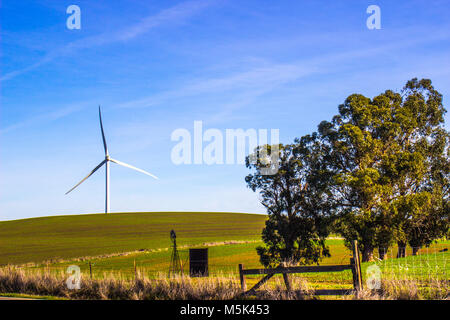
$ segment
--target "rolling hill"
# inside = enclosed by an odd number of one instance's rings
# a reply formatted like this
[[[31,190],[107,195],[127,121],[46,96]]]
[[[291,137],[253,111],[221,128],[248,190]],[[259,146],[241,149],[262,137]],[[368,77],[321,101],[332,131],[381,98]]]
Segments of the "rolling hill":
[[[179,245],[192,245],[210,242],[260,240],[262,228],[266,219],[265,215],[235,213],[199,212],[140,212],[136,213],[92,214],[44,217],[0,222],[0,265],[25,263],[56,259],[67,259],[88,256],[93,256],[146,249],[168,248],[171,244],[169,234],[170,230],[174,229],[177,234],[177,241]]]

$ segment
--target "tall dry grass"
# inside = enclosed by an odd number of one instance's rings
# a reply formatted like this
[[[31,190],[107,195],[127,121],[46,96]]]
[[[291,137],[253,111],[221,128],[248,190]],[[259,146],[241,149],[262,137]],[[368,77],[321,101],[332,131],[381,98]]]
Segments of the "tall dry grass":
[[[301,300],[318,298],[313,296],[314,290],[304,279],[297,277],[291,277],[293,292],[287,292],[281,279],[275,279],[274,283],[264,285],[260,290],[250,296],[243,296],[238,279],[233,276],[222,276],[207,278],[174,277],[169,279],[164,273],[155,278],[150,279],[138,273],[135,280],[131,280],[115,275],[107,276],[101,279],[88,279],[81,277],[81,285],[79,290],[69,290],[66,284],[67,274],[62,273],[57,275],[46,272],[41,273],[10,267],[0,268],[0,293],[16,293],[45,296],[52,296],[73,299],[96,300],[220,300],[243,299],[282,300]],[[424,286],[416,281],[404,279],[388,279],[382,281],[382,286],[380,291],[363,290],[355,297],[339,297],[343,299],[440,299],[450,299],[449,280],[434,280]]]
[[[47,273],[37,273],[11,267],[0,269],[0,293],[19,293],[37,295],[63,297],[71,299],[104,300],[132,300],[136,299],[167,300],[207,300],[216,299],[221,300],[232,299],[241,291],[235,279],[219,277],[199,279],[187,277],[181,277],[168,278],[163,275],[155,279],[150,279],[138,274],[137,278],[131,281],[116,275],[99,279],[81,278],[80,289],[76,290],[68,289],[66,283],[67,275],[63,273],[59,275]]]
[[[353,299],[366,300],[450,300],[450,280],[432,279],[424,283],[416,280],[392,278],[390,279],[385,279],[381,281],[381,288],[378,290],[373,290],[365,289],[359,292],[357,296]]]

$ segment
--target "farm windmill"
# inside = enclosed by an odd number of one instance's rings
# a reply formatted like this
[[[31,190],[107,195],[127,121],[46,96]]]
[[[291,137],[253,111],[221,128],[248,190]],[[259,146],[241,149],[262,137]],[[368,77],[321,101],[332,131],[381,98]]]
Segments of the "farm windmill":
[[[77,187],[86,180],[100,168],[104,165],[106,165],[106,179],[105,202],[105,213],[110,213],[109,186],[109,177],[110,161],[120,165],[140,172],[150,176],[156,179],[158,179],[156,176],[143,170],[130,165],[115,159],[111,158],[109,155],[102,123],[101,111],[99,105],[99,114],[100,126],[102,135],[103,143],[105,154],[105,159],[99,164],[84,178],[77,184],[66,193],[66,195]]]
[[[171,261],[169,271],[169,277],[172,275],[179,274],[181,270],[182,273],[182,271],[181,264],[178,251],[177,249],[176,238],[176,234],[174,230],[171,230],[170,235],[170,236],[172,243],[172,250]]]

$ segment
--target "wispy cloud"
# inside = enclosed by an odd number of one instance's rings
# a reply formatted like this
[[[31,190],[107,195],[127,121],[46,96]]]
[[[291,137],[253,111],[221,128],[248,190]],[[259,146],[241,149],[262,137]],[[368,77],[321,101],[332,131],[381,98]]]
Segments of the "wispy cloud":
[[[174,90],[171,90],[146,97],[118,104],[114,107],[121,108],[142,108],[154,106],[174,98],[192,96],[207,93],[224,92],[237,90],[242,91],[250,91],[259,92],[268,90],[277,86],[296,79],[302,76],[310,74],[315,71],[315,67],[304,64],[274,64],[268,66],[256,67],[249,70],[245,70],[220,77],[208,77],[197,80],[192,80],[187,84]]]
[[[41,60],[24,68],[7,73],[0,78],[0,81],[6,81],[33,70],[41,66],[50,62],[56,58],[70,54],[78,50],[111,44],[118,42],[131,40],[145,33],[154,28],[174,22],[179,22],[189,18],[200,12],[214,3],[214,0],[203,0],[199,1],[192,1],[184,2],[163,10],[156,14],[147,16],[137,23],[112,33],[108,32],[88,37],[73,41],[62,47],[47,53]]]
[[[97,105],[95,101],[84,101],[86,102],[81,102],[68,105],[51,112],[43,113],[38,115],[16,123],[1,129],[0,130],[0,134],[4,134],[17,129],[38,123],[47,122],[57,120],[75,112],[79,111],[89,106]]]
[[[450,38],[449,32],[437,32],[431,36],[390,42],[383,45],[352,50],[342,51],[299,60],[288,63],[270,63],[265,60],[262,61],[260,66],[255,66],[232,73],[228,73],[222,76],[215,76],[193,79],[175,89],[156,93],[148,96],[117,103],[110,107],[117,108],[145,108],[157,106],[171,100],[201,95],[230,92],[233,96],[229,101],[218,102],[215,108],[219,112],[210,115],[205,121],[223,121],[235,110],[246,106],[252,103],[259,97],[277,88],[287,84],[312,75],[334,72],[344,69],[346,65],[352,65],[356,59],[367,58],[422,44],[445,40]],[[104,44],[133,38],[155,26],[162,24],[162,22],[190,16],[205,7],[211,2],[188,2],[163,11],[157,15],[146,18],[139,23],[116,34],[98,41]],[[40,115],[20,122],[0,130],[0,134],[9,132],[15,129],[40,122],[55,120],[82,109],[90,105],[96,105],[99,101],[76,103],[57,111]],[[75,49],[99,44],[91,38],[80,40],[71,44]],[[55,53],[50,57],[42,60],[36,67],[47,62],[55,57]],[[34,67],[30,66],[27,71]]]
[[[278,87],[311,75],[332,72],[344,68],[346,64],[352,64],[356,59],[367,58],[395,50],[407,48],[419,44],[446,39],[450,37],[449,33],[442,33],[426,38],[398,41],[379,46],[337,52],[299,60],[288,63],[268,63],[264,60],[262,66],[258,66],[220,77],[206,77],[202,79],[193,80],[175,89],[116,104],[115,108],[143,108],[156,106],[172,99],[221,92],[231,92],[240,97],[244,97],[241,102],[223,104],[234,109],[253,101],[257,97]]]

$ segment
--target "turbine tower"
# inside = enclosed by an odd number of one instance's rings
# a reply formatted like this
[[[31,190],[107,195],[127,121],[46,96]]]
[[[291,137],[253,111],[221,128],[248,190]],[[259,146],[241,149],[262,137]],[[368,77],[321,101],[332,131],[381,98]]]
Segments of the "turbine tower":
[[[109,177],[110,161],[120,165],[140,172],[150,176],[156,179],[158,179],[156,176],[143,170],[130,165],[115,159],[111,158],[109,155],[105,137],[104,132],[102,121],[100,106],[99,107],[99,112],[100,126],[102,135],[103,143],[105,154],[105,159],[96,167],[84,178],[77,184],[66,193],[66,195],[77,187],[86,180],[93,174],[101,167],[105,165],[106,172],[105,193],[105,214],[110,212],[109,188],[110,184],[109,181]]]

